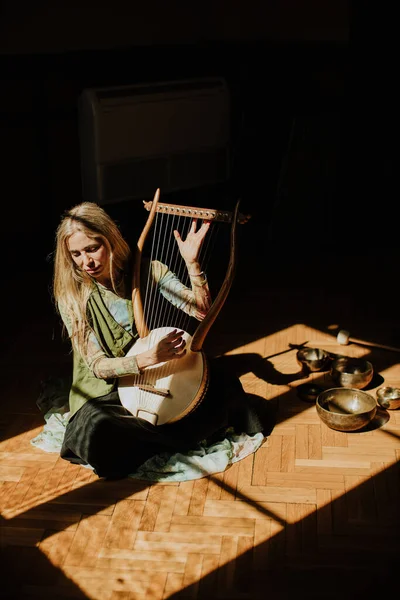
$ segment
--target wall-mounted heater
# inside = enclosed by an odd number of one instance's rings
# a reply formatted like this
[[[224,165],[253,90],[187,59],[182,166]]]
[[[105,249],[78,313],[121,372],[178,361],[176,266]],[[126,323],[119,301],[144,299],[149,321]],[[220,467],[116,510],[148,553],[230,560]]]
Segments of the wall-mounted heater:
[[[226,82],[220,78],[202,79],[153,83],[111,88],[85,89],[80,97],[78,106],[83,198],[101,205],[126,200],[153,196],[155,189],[160,188],[163,194],[228,181],[230,173],[230,140],[231,136],[230,95]]]

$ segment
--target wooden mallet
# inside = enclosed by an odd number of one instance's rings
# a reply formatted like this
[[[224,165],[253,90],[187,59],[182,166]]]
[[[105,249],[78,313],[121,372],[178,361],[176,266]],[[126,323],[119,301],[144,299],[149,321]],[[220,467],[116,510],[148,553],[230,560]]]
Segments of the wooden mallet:
[[[400,348],[398,348],[386,345],[370,342],[369,342],[351,337],[349,331],[345,330],[340,330],[337,336],[337,342],[342,345],[346,345],[349,343],[353,343],[382,349],[391,351],[400,352]]]

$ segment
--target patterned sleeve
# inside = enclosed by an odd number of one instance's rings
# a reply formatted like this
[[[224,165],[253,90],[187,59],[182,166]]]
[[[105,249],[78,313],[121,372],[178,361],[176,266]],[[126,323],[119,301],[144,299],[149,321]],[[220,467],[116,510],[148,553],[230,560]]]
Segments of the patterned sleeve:
[[[141,374],[137,364],[136,355],[114,358],[109,358],[103,353],[101,354],[98,352],[91,357],[91,362],[89,366],[97,378],[104,379],[110,379],[122,377],[134,374]],[[89,348],[90,343],[89,341],[88,346]]]
[[[200,286],[192,284],[192,289],[185,286],[175,274],[165,265],[158,261],[153,261],[152,266],[152,270],[154,278],[163,296],[177,308],[190,315],[198,320],[203,320],[211,305],[211,298],[209,288],[207,283]]]
[[[104,379],[112,379],[135,374],[140,374],[140,370],[137,364],[135,356],[112,358],[108,357],[101,348],[99,343],[93,332],[90,332],[86,345],[83,357],[89,368],[97,378]],[[60,315],[67,330],[70,337],[72,332],[72,326],[70,318],[62,306],[59,306]]]

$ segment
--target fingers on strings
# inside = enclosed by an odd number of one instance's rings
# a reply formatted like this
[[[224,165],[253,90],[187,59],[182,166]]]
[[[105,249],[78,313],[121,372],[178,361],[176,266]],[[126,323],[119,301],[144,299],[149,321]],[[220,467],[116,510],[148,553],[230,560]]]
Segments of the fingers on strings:
[[[169,334],[166,338],[166,342],[169,347],[169,352],[177,357],[183,356],[186,351],[185,349],[186,345],[186,341],[183,337],[183,331],[175,330]]]
[[[189,233],[194,234],[197,232],[197,233],[202,232],[206,233],[210,227],[211,223],[211,221],[207,220],[202,220],[202,222],[201,227],[197,230],[197,228],[198,219],[193,219],[189,230]],[[178,230],[174,230],[174,235],[175,239],[180,240],[181,236]]]

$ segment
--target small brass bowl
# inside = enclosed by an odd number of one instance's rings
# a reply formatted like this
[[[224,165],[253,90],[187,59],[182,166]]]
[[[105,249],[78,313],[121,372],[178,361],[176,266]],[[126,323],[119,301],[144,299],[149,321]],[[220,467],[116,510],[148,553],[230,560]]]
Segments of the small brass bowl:
[[[377,402],[373,396],[358,389],[340,387],[324,390],[318,397],[316,401],[316,409],[319,416],[326,425],[332,429],[339,431],[346,432],[356,431],[366,426],[375,416],[377,409]]]
[[[377,400],[380,406],[385,409],[390,410],[394,410],[400,408],[400,388],[392,387],[389,386],[380,388],[376,392]]]
[[[338,386],[350,388],[363,389],[371,382],[374,372],[372,363],[364,359],[347,357],[340,357],[332,361],[330,372],[333,382]]]
[[[329,353],[322,349],[316,348],[306,347],[299,350],[296,355],[297,360],[300,365],[304,368],[310,372],[315,372],[323,370],[326,366],[330,357]]]

